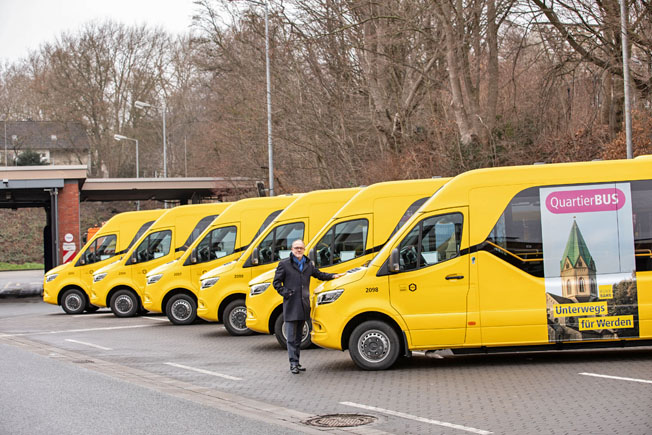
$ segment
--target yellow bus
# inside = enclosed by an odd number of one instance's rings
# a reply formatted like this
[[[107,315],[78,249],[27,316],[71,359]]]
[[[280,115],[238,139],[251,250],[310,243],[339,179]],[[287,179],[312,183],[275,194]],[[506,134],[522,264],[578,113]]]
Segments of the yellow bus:
[[[366,187],[349,200],[326,224],[306,246],[306,251],[313,262],[320,270],[330,273],[341,273],[363,265],[369,261],[398,229],[407,221],[430,196],[446,182],[449,178],[437,178],[433,179],[384,182]],[[286,347],[282,309],[283,298],[271,286],[276,268],[255,277],[249,284],[250,290],[246,298],[247,316],[247,326],[254,331],[262,333],[273,333],[282,347]],[[310,328],[306,321],[302,343],[303,348],[310,346]],[[311,280],[311,291],[318,284],[318,280]]]
[[[368,267],[322,285],[315,290],[312,341],[322,347],[347,350],[360,368],[372,370],[389,368],[400,356],[415,350],[427,351],[450,349],[455,353],[607,346],[649,345],[652,333],[652,156],[626,160],[538,165],[475,170],[459,175],[446,184],[394,235]]]
[[[110,307],[116,317],[132,317],[143,311],[142,296],[146,283],[146,272],[160,265],[178,258],[187,248],[220,213],[232,203],[203,204],[179,206],[166,211],[126,253],[122,259],[95,271],[91,291],[91,304],[102,307]]]
[[[290,255],[291,243],[296,239],[311,239],[331,216],[361,189],[359,188],[350,188],[346,189],[320,190],[303,194],[285,209],[252,243],[239,259],[216,268],[201,276],[201,287],[198,299],[198,317],[210,321],[222,321],[230,335],[246,335],[252,332],[246,325],[246,310],[245,301],[248,290],[248,282],[254,277],[275,267],[279,260]]]
[[[86,244],[70,262],[57,266],[46,273],[44,277],[44,289],[43,298],[44,302],[61,306],[64,311],[69,314],[79,314],[86,311],[91,313],[100,308],[90,303],[90,290],[94,271],[116,260],[115,256],[124,254],[165,211],[161,209],[156,210],[138,211],[121,213],[112,217],[92,236]]]
[[[252,240],[264,230],[298,195],[284,195],[282,196],[243,199],[234,203],[224,210],[178,259],[155,268],[148,273],[143,304],[146,310],[154,312],[165,313],[171,322],[178,325],[191,324],[197,319],[197,298],[200,276],[217,266],[236,259],[247,249]]]

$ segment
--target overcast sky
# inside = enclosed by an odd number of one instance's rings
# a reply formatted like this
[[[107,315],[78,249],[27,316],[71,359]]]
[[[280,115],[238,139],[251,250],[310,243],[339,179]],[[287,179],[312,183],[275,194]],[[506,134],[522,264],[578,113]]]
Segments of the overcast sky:
[[[75,32],[87,21],[111,19],[129,25],[145,23],[152,26],[160,26],[171,33],[183,33],[188,30],[195,7],[192,0],[112,0],[108,1],[88,0],[0,0],[0,62],[8,61],[12,62],[27,56],[30,50],[36,50],[42,43],[52,41],[63,32]]]

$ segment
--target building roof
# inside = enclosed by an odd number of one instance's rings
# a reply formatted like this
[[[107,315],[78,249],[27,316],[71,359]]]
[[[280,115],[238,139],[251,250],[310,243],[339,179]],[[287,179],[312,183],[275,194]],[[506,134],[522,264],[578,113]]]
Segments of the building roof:
[[[81,123],[73,121],[67,121],[63,122],[55,121],[0,121],[0,146],[4,149],[6,137],[6,145],[8,149],[33,150],[87,150],[90,148],[88,135],[84,127]],[[6,127],[6,136],[5,135],[5,125]]]
[[[568,239],[565,250],[560,262],[561,270],[567,257],[573,267],[576,267],[580,256],[590,270],[595,271],[595,264],[579,228],[576,221],[574,219]]]
[[[224,178],[220,177],[172,178],[91,179],[87,179],[87,167],[83,165],[55,165],[51,166],[34,166],[0,167],[0,208],[39,207],[50,203],[50,189],[62,188],[66,182],[76,181],[80,188],[79,201],[120,201],[143,200],[178,201],[182,203],[197,202],[208,199],[237,198],[255,195],[259,190],[257,186],[260,181],[251,178],[241,177]]]

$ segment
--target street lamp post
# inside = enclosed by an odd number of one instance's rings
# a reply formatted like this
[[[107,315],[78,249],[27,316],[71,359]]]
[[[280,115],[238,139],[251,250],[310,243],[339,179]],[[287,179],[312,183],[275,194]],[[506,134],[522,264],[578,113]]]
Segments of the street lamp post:
[[[630,78],[629,59],[628,44],[627,21],[627,15],[628,9],[626,3],[627,0],[620,0],[621,23],[621,43],[623,70],[624,88],[625,121],[626,137],[626,151],[627,159],[633,159],[632,133],[631,114],[630,91]]]
[[[134,106],[139,109],[142,109],[150,107],[158,109],[162,112],[163,130],[163,172],[164,178],[167,178],[167,149],[166,126],[166,107],[164,102],[161,108],[159,108],[148,103],[140,101],[135,101]]]
[[[257,1],[259,0],[244,0],[251,3],[259,5],[264,7],[265,35],[265,47],[266,69],[266,86],[267,108],[268,161],[269,171],[269,195],[274,197],[274,177],[273,154],[272,127],[272,123],[271,86],[270,67],[269,44],[269,8],[268,6],[269,0]]]
[[[130,140],[135,142],[136,146],[136,178],[139,178],[139,144],[137,139],[130,138],[122,135],[116,134],[114,134],[114,139],[117,141],[126,140]]]
[[[266,64],[266,76],[267,98],[267,113],[268,135],[268,153],[269,175],[269,192],[270,196],[274,196],[273,158],[272,128],[271,107],[271,87],[270,68],[269,45],[269,34],[268,11],[268,0],[264,0],[265,20],[265,42]]]
[[[116,141],[127,140],[134,141],[136,145],[136,178],[139,178],[139,143],[137,139],[127,137],[123,135],[115,134],[114,133],[114,138]],[[140,210],[140,201],[137,201],[137,210]]]
[[[5,118],[4,123],[4,148],[5,156],[4,154],[5,160],[5,166],[8,166],[8,160],[7,153],[8,155],[7,144],[7,121]]]

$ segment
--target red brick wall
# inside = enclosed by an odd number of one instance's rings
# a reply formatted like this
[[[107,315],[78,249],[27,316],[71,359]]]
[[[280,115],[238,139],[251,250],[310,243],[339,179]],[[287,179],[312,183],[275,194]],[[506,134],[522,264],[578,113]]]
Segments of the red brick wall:
[[[77,180],[65,181],[64,188],[58,191],[58,214],[57,218],[58,222],[59,253],[58,264],[64,264],[64,244],[68,243],[65,239],[65,234],[71,234],[73,238],[72,243],[75,243],[75,252],[78,252],[81,247],[80,242],[80,223],[79,200],[79,188]],[[70,261],[74,255],[67,260]]]

